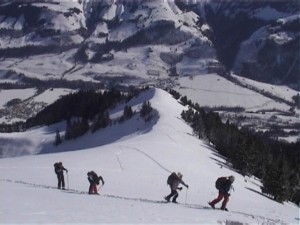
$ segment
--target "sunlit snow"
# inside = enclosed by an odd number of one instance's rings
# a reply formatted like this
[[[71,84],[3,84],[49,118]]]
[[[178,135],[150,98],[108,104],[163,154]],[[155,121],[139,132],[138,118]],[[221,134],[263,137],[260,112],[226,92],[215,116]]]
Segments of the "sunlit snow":
[[[127,103],[137,107],[145,100],[150,100],[152,107],[158,112],[151,122],[146,123],[135,117],[121,125],[114,125],[93,134],[88,134],[74,141],[65,141],[57,148],[52,145],[57,127],[64,130],[64,124],[59,124],[48,127],[35,128],[28,132],[17,143],[18,134],[7,134],[1,137],[12,138],[11,143],[16,145],[10,150],[16,151],[26,143],[34,154],[38,143],[41,148],[48,146],[52,153],[0,159],[1,202],[0,207],[1,223],[24,224],[109,224],[237,224],[299,224],[299,208],[291,203],[280,204],[261,194],[259,179],[244,177],[232,170],[225,160],[216,153],[214,149],[208,146],[194,136],[191,128],[181,119],[180,115],[184,107],[164,91],[157,89],[152,89]],[[217,191],[214,186],[215,179],[220,176],[226,176],[235,175],[234,191],[231,195],[228,205],[229,212],[213,210],[206,203],[216,197]],[[183,172],[183,180],[189,185],[189,189],[183,189],[180,193],[178,200],[180,204],[163,203],[163,197],[170,192],[166,182],[167,177],[171,171]],[[100,196],[86,194],[89,185],[86,174],[89,170],[93,170],[103,177],[106,184],[100,188]],[[69,172],[65,175],[66,187],[71,190],[62,191],[56,189],[57,181],[53,166],[56,161],[62,161]],[[112,142],[106,142],[104,137],[109,137]],[[100,139],[106,145],[101,145]],[[74,151],[64,151],[70,149]]]

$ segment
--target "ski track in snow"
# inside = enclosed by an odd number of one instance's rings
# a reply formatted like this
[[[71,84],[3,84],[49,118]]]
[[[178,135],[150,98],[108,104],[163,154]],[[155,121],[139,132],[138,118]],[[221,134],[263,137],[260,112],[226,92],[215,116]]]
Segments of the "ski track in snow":
[[[148,154],[139,149],[132,147],[128,148],[130,147],[124,146],[118,146],[125,150],[125,148],[128,150],[133,150],[138,152],[144,155],[159,166],[159,167],[168,172],[171,173],[171,171],[170,170],[166,168],[156,160]]]
[[[103,146],[87,145],[83,147],[85,151],[63,152],[45,155],[41,154],[22,158],[12,158],[2,159],[0,180],[1,186],[5,187],[1,199],[3,203],[0,209],[0,217],[3,222],[28,223],[39,220],[25,217],[23,213],[39,213],[41,208],[38,204],[45,192],[55,199],[50,199],[50,204],[42,202],[42,209],[48,212],[38,219],[46,223],[56,221],[64,222],[85,221],[89,218],[91,223],[99,219],[104,220],[109,223],[137,223],[141,224],[158,223],[175,223],[180,224],[193,223],[233,225],[250,224],[299,224],[299,209],[294,207],[291,203],[279,204],[256,193],[260,191],[260,181],[251,179],[246,182],[244,177],[227,167],[219,167],[218,161],[223,162],[215,153],[214,149],[206,145],[201,141],[193,137],[191,128],[180,119],[180,114],[184,108],[172,97],[157,89],[154,95],[152,91],[146,95],[142,95],[135,102],[141,103],[151,95],[151,104],[158,110],[159,120],[145,132],[134,133],[137,129],[133,128],[134,134],[123,132],[127,135],[121,140],[118,132],[112,139],[120,141],[110,145]],[[215,197],[214,181],[216,176],[220,176],[234,174],[236,178],[236,193],[230,201],[230,211],[226,212],[219,210],[215,211],[205,202]],[[187,191],[184,202],[184,195],[180,194],[179,204],[166,204],[161,193],[169,191],[169,187],[165,185],[166,173],[170,173],[170,169],[182,171],[189,186],[190,201],[187,202]],[[101,172],[103,176],[108,178],[106,186],[109,191],[101,190],[102,195],[92,197],[91,201],[85,199],[84,195],[89,196],[81,181],[84,174],[91,169]],[[67,179],[67,190],[58,190],[56,185],[52,185],[57,176],[49,176],[53,171],[52,165],[47,166],[50,161],[62,160],[67,167],[74,172],[74,176],[78,177],[76,185],[71,188]],[[78,200],[85,203],[88,208],[91,203],[103,208],[106,214],[93,217],[93,213],[98,209],[88,210],[71,218],[63,217],[73,214],[68,206],[77,212],[82,212],[77,204]],[[78,144],[94,142],[109,133],[111,129],[92,136],[87,136],[83,139],[69,143],[71,148],[78,149]],[[27,138],[34,144],[45,137],[44,130],[40,129]],[[61,215],[56,215],[56,195],[59,199],[58,203],[67,206]],[[14,189],[21,192],[14,193],[9,190],[13,186],[18,186]],[[129,124],[140,128],[140,124],[135,120],[136,124]],[[119,125],[122,132],[127,127]],[[119,216],[117,218],[114,210],[118,210]],[[18,178],[21,172],[23,178]],[[40,176],[44,176],[41,182]],[[34,180],[37,176],[40,180]],[[14,203],[19,201],[18,206]]]
[[[100,197],[112,198],[129,201],[133,201],[149,203],[156,204],[170,204],[193,209],[204,210],[214,210],[210,208],[212,207],[196,204],[178,203],[176,204],[172,203],[164,201],[165,200],[155,200],[143,198],[126,197],[122,196],[108,194],[105,194],[101,195],[94,195]],[[13,183],[17,184],[30,186],[34,188],[38,188],[51,189],[58,190],[57,187],[49,185],[39,184],[18,180],[4,179],[0,179],[1,182]],[[229,211],[232,213],[240,214],[253,219],[258,218],[263,220],[266,222],[263,224],[275,224],[282,223],[282,221],[274,220],[275,219],[267,218],[262,216],[250,214],[244,212],[236,211]],[[74,189],[59,189],[63,192],[73,194],[89,195],[88,192]],[[226,221],[226,225],[233,224],[241,224],[241,223],[233,221]],[[133,149],[138,151],[140,151],[137,149]],[[219,209],[214,209],[217,210]]]

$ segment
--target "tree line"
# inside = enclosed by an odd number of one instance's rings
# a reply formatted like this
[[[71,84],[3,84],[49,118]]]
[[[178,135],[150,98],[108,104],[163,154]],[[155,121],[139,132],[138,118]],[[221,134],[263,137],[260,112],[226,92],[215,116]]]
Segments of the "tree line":
[[[49,125],[64,121],[66,121],[65,135],[62,137],[59,130],[56,131],[54,142],[54,145],[59,145],[65,140],[70,140],[75,139],[83,135],[89,131],[93,133],[112,124],[112,121],[109,115],[109,110],[122,103],[125,103],[122,116],[114,121],[114,123],[122,123],[134,116],[137,112],[133,111],[131,106],[127,105],[127,102],[132,98],[145,89],[139,89],[131,88],[127,93],[123,93],[119,90],[113,89],[107,91],[99,92],[92,90],[83,90],[63,96],[52,104],[48,106],[38,113],[33,117],[28,119],[25,124],[23,122],[20,126],[25,130],[31,127],[38,126]],[[148,100],[142,104],[139,114],[147,123],[151,118],[152,108],[150,102]]]
[[[44,109],[38,113],[33,118],[29,118],[26,122],[27,127],[37,126],[42,125],[50,125],[65,120],[69,120],[74,117],[77,118],[92,119],[97,113],[106,111],[109,108],[116,104],[121,100],[125,100],[125,96],[118,90],[113,89],[111,90],[102,92],[98,92],[91,90],[81,90],[75,93],[71,93],[57,100],[52,104],[48,106]]]
[[[245,176],[255,176],[261,179],[263,185],[262,192],[273,197],[277,202],[292,201],[298,204],[300,203],[300,142],[292,143],[284,143],[270,138],[263,133],[243,128],[239,128],[228,121],[222,122],[219,114],[211,111],[205,110],[198,105],[193,103],[189,100],[187,100],[186,96],[182,97],[175,91],[169,91],[175,98],[180,99],[183,104],[190,107],[183,111],[181,115],[184,120],[192,127],[195,135],[206,142],[214,146],[218,153],[228,159],[234,169],[235,169]]]
[[[0,132],[5,133],[18,132],[22,132],[30,128],[35,126],[50,125],[64,120],[67,121],[69,120],[67,128],[74,127],[82,127],[74,124],[83,123],[82,119],[85,119],[89,121],[91,131],[94,132],[98,129],[103,127],[109,122],[107,111],[107,109],[111,108],[122,101],[128,102],[133,97],[138,95],[142,91],[149,88],[147,87],[140,88],[130,87],[126,88],[118,85],[117,88],[112,88],[102,92],[97,91],[96,86],[88,86],[88,89],[86,88],[74,93],[69,94],[60,98],[52,104],[46,107],[34,116],[26,120],[26,122],[21,121],[10,124],[6,124],[4,123],[0,124]],[[124,117],[128,119],[128,114],[131,108],[129,108]],[[35,80],[36,82],[40,82],[39,80]]]

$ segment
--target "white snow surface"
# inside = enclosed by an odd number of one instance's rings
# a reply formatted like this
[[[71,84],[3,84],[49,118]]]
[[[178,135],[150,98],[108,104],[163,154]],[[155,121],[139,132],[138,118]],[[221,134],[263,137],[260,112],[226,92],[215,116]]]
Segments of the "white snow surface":
[[[287,111],[290,107],[285,104],[281,104],[256,92],[246,88],[241,87],[215,74],[209,74],[205,75],[183,77],[179,79],[179,85],[174,89],[180,92],[182,96],[186,95],[194,102],[198,103],[202,106],[216,107],[217,106],[242,107],[248,110],[256,111],[264,109],[275,109]],[[293,91],[289,92],[290,88],[286,88],[284,93],[284,86],[275,86],[252,81],[248,79],[239,78],[242,82],[256,87],[262,90],[270,90],[270,92],[287,99],[291,101],[292,95],[299,92]]]
[[[1,90],[0,88],[0,109],[6,108],[5,107],[5,105],[10,101],[14,99],[17,99],[24,100],[31,97],[35,94],[37,90],[34,88],[29,88],[25,89],[19,89]]]
[[[46,127],[35,128],[24,133],[0,134],[0,139],[7,140],[8,147],[12,151],[17,151],[26,148],[33,155],[0,159],[0,179],[1,185],[0,224],[299,224],[299,208],[291,203],[280,204],[262,195],[260,189],[261,183],[255,178],[244,177],[232,170],[223,158],[218,155],[215,150],[205,144],[194,136],[192,130],[181,118],[180,114],[185,108],[167,93],[159,89],[152,89],[127,103],[137,109],[143,101],[148,100],[157,113],[153,121],[146,123],[136,116],[123,124],[114,125],[93,134],[88,134],[74,141],[64,141],[58,148],[52,145],[57,128],[61,130],[66,126],[62,123]],[[217,194],[214,184],[217,177],[235,175],[234,189],[228,204],[229,212],[211,209],[206,203],[215,198]],[[183,180],[189,185],[188,189],[183,189],[179,194],[179,204],[167,203],[162,203],[163,197],[170,191],[166,183],[167,176],[173,171],[183,173]],[[86,192],[89,186],[86,174],[89,170],[93,170],[104,178],[105,184],[100,190],[100,195],[88,195],[80,192]],[[66,186],[69,190],[64,191],[56,189],[57,181],[53,166],[56,161],[62,161],[69,172],[65,174]],[[40,149],[46,148],[51,154],[37,154],[38,145]]]
[[[62,96],[69,94],[75,91],[72,90],[63,88],[57,88],[55,89],[48,89],[46,90],[42,93],[36,97],[35,96],[34,101],[39,102],[44,102],[48,104],[52,104],[54,102],[59,98]]]

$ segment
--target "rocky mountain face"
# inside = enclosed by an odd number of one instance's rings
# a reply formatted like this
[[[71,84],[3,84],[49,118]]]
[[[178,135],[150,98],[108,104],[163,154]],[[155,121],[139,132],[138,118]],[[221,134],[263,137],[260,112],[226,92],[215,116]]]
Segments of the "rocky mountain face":
[[[206,6],[206,18],[211,27],[214,32],[215,44],[220,60],[225,64],[227,68],[242,76],[245,76],[259,81],[268,82],[275,84],[288,84],[295,88],[299,87],[299,41],[300,21],[299,13],[300,5],[299,1],[228,1],[222,5],[219,1],[213,1],[213,3]]]
[[[30,61],[30,66],[35,68],[43,76],[37,76],[37,72],[30,72],[18,63],[11,64],[6,62],[35,57],[38,59],[40,55],[55,55],[60,58],[60,64],[72,64],[61,71],[61,76],[51,78],[60,79],[65,75],[77,72],[73,69],[79,65],[90,70],[84,72],[86,77],[99,71],[99,64],[101,68],[101,74],[121,74],[109,65],[120,64],[128,51],[137,51],[134,62],[124,64],[128,71],[125,75],[138,76],[136,69],[141,65],[145,66],[138,73],[144,75],[157,75],[165,73],[167,77],[199,74],[205,72],[216,72],[224,75],[231,71],[239,75],[265,82],[290,85],[295,89],[299,88],[299,10],[299,4],[298,0],[280,1],[267,0],[263,1],[251,0],[247,1],[191,0],[78,0],[69,1],[49,0],[11,0],[0,2],[0,58],[3,63],[0,67],[2,77],[6,77],[13,72],[20,72],[24,75],[44,79],[50,78],[49,72],[43,74],[37,62],[34,66]]]
[[[300,5],[299,1],[272,1],[268,0],[260,1],[251,0],[247,1],[217,1],[219,0],[207,1],[203,6],[196,1],[192,4],[184,3],[179,0],[177,2],[179,7],[184,10],[191,10],[201,17],[203,21],[209,25],[212,31],[210,38],[217,52],[218,58],[228,69],[238,74],[255,80],[277,84],[287,84],[294,88],[299,88],[299,43],[300,19],[299,15]]]

